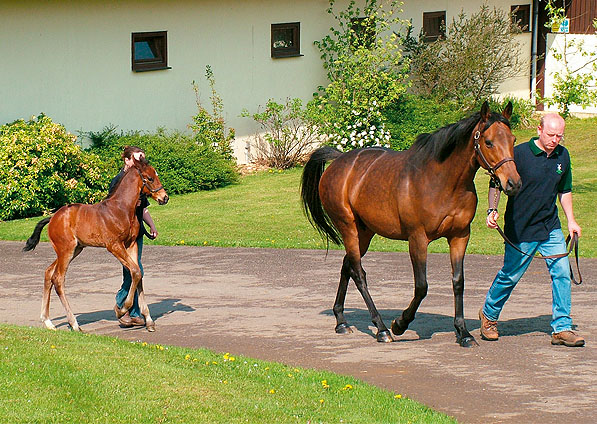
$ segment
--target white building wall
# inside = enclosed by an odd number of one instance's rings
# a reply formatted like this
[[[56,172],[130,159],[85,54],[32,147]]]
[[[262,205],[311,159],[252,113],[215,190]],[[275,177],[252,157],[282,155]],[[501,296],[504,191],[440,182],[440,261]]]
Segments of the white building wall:
[[[563,53],[565,45],[573,40],[576,43],[582,43],[584,52],[597,52],[597,35],[593,34],[556,34],[550,33],[547,38],[548,54],[547,52],[545,63],[546,73],[544,87],[544,97],[551,97],[554,93],[554,75],[558,72],[562,73],[565,69],[563,62],[554,57],[555,52]],[[568,49],[566,59],[570,70],[579,69],[591,60],[589,56],[584,57],[576,51],[576,49]],[[583,108],[577,105],[570,105],[570,112],[578,114],[597,114],[597,105]],[[593,67],[589,66],[580,70],[579,73],[590,73]],[[559,107],[555,106],[546,107],[546,110],[557,111]],[[593,90],[597,89],[593,86]],[[575,50],[577,54],[574,54]]]

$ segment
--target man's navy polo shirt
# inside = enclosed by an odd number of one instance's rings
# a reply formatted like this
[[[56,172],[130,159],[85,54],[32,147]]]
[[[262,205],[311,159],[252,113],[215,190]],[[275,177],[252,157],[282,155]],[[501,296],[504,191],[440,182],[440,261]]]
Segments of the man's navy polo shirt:
[[[505,223],[505,232],[508,238],[515,243],[547,240],[551,231],[557,228],[561,228],[556,203],[557,194],[570,192],[572,188],[572,177],[569,152],[559,144],[549,156],[534,143],[539,137],[534,137],[528,142],[514,147],[514,157],[517,169],[522,181],[522,188],[516,196],[509,196],[504,217]]]

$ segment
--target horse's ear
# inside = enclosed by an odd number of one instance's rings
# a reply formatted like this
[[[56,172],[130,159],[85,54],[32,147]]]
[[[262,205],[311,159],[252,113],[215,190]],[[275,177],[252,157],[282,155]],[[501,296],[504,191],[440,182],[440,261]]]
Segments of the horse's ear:
[[[488,101],[485,101],[482,106],[481,109],[480,113],[481,117],[481,120],[485,122],[489,119],[490,113],[490,111]]]
[[[511,101],[509,101],[504,110],[502,113],[503,116],[508,120],[511,118],[513,109],[513,106]]]

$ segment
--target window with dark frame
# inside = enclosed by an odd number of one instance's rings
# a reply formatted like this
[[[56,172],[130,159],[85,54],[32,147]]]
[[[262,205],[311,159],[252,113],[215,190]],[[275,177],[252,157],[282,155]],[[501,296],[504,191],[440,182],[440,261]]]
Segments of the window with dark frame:
[[[530,13],[531,7],[529,3],[524,5],[511,5],[511,15],[512,23],[518,26],[522,32],[530,32]]]
[[[287,23],[271,24],[271,58],[277,58],[292,57],[301,56],[300,51],[300,22],[296,22],[292,23]]]
[[[167,31],[159,31],[157,32],[144,32],[132,33],[131,58],[132,56],[132,70],[137,72],[154,70],[169,69],[167,61]]]
[[[438,11],[434,12],[423,12],[423,24],[424,42],[432,42],[445,37],[446,15],[446,11]]]

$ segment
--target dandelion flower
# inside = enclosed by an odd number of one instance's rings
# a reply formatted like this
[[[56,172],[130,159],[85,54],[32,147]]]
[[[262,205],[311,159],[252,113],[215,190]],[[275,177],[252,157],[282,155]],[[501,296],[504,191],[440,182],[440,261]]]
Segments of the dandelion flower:
[[[270,394],[274,394],[275,392],[275,390],[274,389],[270,389],[269,392]]]
[[[189,360],[190,359],[190,355],[188,354],[186,355],[185,356],[185,360]]]
[[[401,394],[397,394],[393,397],[396,399],[401,399],[402,397],[402,395]]]

